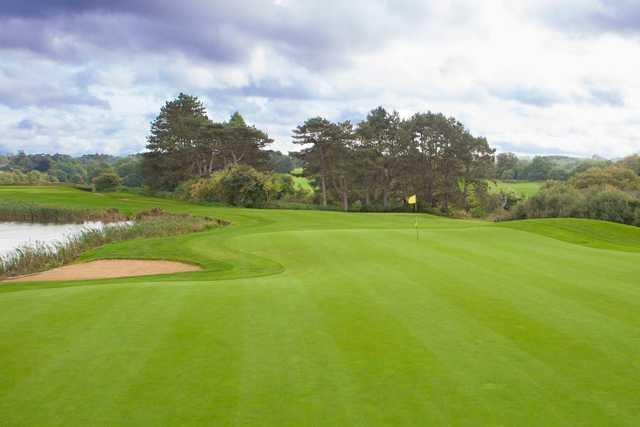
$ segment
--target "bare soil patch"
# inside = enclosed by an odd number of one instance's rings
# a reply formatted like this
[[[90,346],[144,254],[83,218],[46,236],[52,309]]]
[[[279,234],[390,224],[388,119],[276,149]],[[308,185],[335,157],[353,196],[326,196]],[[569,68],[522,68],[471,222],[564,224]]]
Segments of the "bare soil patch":
[[[178,262],[170,261],[148,260],[126,260],[100,260],[77,264],[67,265],[43,272],[22,276],[20,276],[9,280],[13,282],[22,281],[46,281],[81,280],[124,277],[150,275],[195,271],[200,270],[200,267],[194,265]]]

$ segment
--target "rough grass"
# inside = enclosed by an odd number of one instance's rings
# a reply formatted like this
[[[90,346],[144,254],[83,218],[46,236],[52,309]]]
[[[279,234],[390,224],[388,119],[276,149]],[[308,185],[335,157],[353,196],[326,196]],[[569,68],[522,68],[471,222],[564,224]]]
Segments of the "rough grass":
[[[128,257],[184,260],[201,264],[205,270],[166,276],[63,283],[0,284],[0,419],[6,425],[345,425],[568,426],[639,425],[640,331],[640,253],[589,247],[579,238],[576,244],[540,233],[511,228],[516,222],[498,224],[406,214],[382,214],[240,209],[200,206],[121,193],[103,196],[55,188],[0,189],[0,196],[68,206],[99,208],[113,206],[129,214],[156,205],[168,210],[228,219],[233,225],[193,234],[116,242],[85,253],[83,259]],[[591,233],[589,224],[574,233],[587,233],[591,242],[611,240],[611,233]],[[621,226],[614,239],[622,239],[632,227]]]

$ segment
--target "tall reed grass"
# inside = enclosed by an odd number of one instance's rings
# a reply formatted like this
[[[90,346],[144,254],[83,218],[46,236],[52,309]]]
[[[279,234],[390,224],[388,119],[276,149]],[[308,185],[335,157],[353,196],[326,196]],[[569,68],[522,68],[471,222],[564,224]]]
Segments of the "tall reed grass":
[[[155,209],[137,215],[135,221],[131,224],[112,224],[99,229],[89,228],[58,243],[38,243],[21,247],[8,255],[0,258],[0,279],[8,278],[42,271],[68,264],[90,249],[114,242],[139,238],[164,237],[201,231],[229,224],[223,221],[204,217],[191,216],[186,214],[176,215],[166,213],[159,209]]]
[[[66,224],[73,223],[81,223],[89,221],[100,221],[106,223],[123,221],[129,219],[116,209],[112,208],[102,210],[88,209],[65,208],[44,206],[26,202],[10,201],[0,201],[0,221],[11,222],[50,223]]]

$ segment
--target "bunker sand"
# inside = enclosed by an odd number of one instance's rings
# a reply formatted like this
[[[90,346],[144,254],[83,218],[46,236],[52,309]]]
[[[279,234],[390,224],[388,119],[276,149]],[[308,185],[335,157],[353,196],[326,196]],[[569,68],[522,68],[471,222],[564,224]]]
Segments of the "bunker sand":
[[[162,274],[196,271],[202,269],[197,266],[180,262],[151,260],[98,260],[90,262],[78,264],[68,265],[42,272],[15,278],[10,280],[11,282],[30,281],[86,280],[91,279],[113,278]]]

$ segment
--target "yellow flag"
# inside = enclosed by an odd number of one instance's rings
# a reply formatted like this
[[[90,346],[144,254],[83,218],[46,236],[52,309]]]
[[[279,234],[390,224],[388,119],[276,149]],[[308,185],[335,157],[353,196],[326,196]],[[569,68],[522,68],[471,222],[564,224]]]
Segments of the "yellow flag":
[[[415,194],[408,197],[407,202],[409,204],[415,204],[417,203],[417,199]]]

